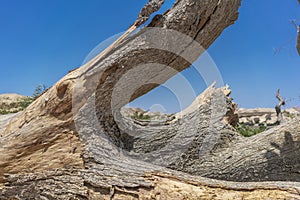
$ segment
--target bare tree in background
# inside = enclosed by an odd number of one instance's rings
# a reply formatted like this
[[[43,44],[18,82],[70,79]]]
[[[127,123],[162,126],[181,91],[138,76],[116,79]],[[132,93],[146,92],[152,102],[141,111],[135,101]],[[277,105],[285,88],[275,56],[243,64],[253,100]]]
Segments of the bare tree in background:
[[[297,38],[297,42],[296,46],[299,56],[300,54],[300,26],[298,26],[297,29],[298,34]]]
[[[295,20],[290,20],[292,24],[293,25],[294,25],[297,30],[297,34],[296,49],[297,50],[299,57],[300,55],[300,25],[297,25],[296,21],[299,21],[297,20],[293,19]],[[276,53],[282,49],[283,47],[284,46],[279,47],[281,48],[275,49],[275,53]],[[300,0],[298,0],[299,5],[300,4]]]
[[[280,95],[280,89],[278,89],[276,94],[276,98],[280,101],[279,102],[275,107],[276,112],[277,116],[277,121],[279,125],[281,123],[283,118],[281,110],[281,106],[284,106],[285,105],[285,101]]]

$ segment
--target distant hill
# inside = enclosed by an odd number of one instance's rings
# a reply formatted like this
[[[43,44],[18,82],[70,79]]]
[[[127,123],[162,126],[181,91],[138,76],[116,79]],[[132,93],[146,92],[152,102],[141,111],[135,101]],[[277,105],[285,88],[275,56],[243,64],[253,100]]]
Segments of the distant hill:
[[[238,110],[239,122],[239,123],[249,125],[260,125],[271,126],[276,125],[277,119],[277,117],[276,112],[274,108],[263,108],[247,109],[241,108]],[[296,107],[292,108],[282,110],[283,115],[283,119],[287,121],[300,116],[300,108]]]
[[[16,113],[23,110],[31,103],[32,99],[31,97],[21,95],[12,93],[13,94],[0,94],[0,114],[4,115],[2,114]]]
[[[240,124],[244,124],[250,126],[257,126],[261,125],[266,126],[272,126],[276,125],[277,121],[277,117],[276,112],[274,108],[255,108],[251,109],[239,108],[237,112]],[[179,116],[180,113],[174,114],[167,114],[159,112],[144,111],[143,109],[139,108],[122,108],[121,112],[124,117],[129,117],[137,121],[149,122],[152,121],[159,121],[165,123],[172,120],[175,115]],[[285,121],[288,121],[296,117],[300,117],[300,107],[295,107],[282,110],[283,116]],[[143,123],[144,125],[148,125],[148,123]]]

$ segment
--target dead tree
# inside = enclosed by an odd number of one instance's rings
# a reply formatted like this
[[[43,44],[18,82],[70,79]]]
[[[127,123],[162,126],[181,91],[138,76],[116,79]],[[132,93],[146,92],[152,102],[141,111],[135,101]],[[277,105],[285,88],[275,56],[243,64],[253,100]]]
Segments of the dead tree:
[[[134,31],[147,21],[153,13],[159,10],[164,3],[166,1],[162,0],[149,0],[149,2],[143,7],[134,23],[129,27],[127,31],[123,34],[114,42],[107,48],[97,56],[94,60],[96,59],[98,60],[100,59],[110,52],[113,48],[117,46],[127,37]]]
[[[149,0],[148,2],[142,9],[138,16],[138,17],[134,23],[134,25],[138,27],[139,26],[145,23],[150,18],[151,14],[152,14],[160,9],[163,4],[164,4],[165,0]]]
[[[276,112],[277,116],[277,123],[280,124],[282,122],[283,118],[281,110],[281,106],[284,106],[285,105],[285,101],[280,95],[280,89],[278,89],[276,93],[276,97],[279,101],[279,102],[275,107]]]
[[[299,122],[293,120],[287,127],[283,126],[255,137],[244,140],[237,134],[228,122],[234,109],[227,88],[216,89],[210,86],[191,106],[189,111],[179,115],[168,130],[164,127],[145,129],[131,124],[126,128],[119,116],[119,111],[122,106],[144,94],[163,83],[174,75],[190,66],[203,52],[194,42],[198,43],[205,49],[210,46],[226,27],[234,23],[238,16],[239,0],[177,0],[173,7],[133,36],[125,36],[107,50],[80,68],[69,73],[35,101],[22,113],[14,118],[12,122],[5,126],[0,139],[0,199],[188,199],[207,199],[244,198],[254,199],[275,198],[299,199],[299,184],[291,181],[299,181],[299,134]],[[239,182],[257,180],[258,182]],[[171,139],[173,146],[168,145]]]

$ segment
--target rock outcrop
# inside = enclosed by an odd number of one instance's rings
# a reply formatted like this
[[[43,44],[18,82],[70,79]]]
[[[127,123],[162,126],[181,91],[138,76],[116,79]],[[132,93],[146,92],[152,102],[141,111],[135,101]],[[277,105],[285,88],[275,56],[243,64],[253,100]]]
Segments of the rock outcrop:
[[[128,123],[134,123],[143,126],[162,126],[172,124],[176,118],[175,115],[176,114],[167,114],[160,112],[146,111],[140,108],[127,108],[123,107],[121,110],[121,114],[123,118],[127,118]]]
[[[130,101],[146,93],[190,65],[202,52],[194,42],[207,49],[227,26],[231,25],[237,18],[240,0],[211,0],[207,1],[191,0],[177,0],[173,7],[155,20],[147,27],[117,44],[104,54],[98,56],[80,68],[71,72],[43,94],[24,111],[5,127],[0,140],[0,199],[182,199],[186,198],[233,199],[299,199],[299,182],[263,182],[241,183],[216,180],[217,179],[240,181],[253,180],[258,176],[262,180],[283,180],[298,181],[298,161],[293,155],[299,155],[298,140],[298,121],[291,122],[289,127],[282,126],[266,133],[263,137],[254,138],[243,143],[240,138],[231,128],[230,124],[235,122],[234,109],[227,88],[216,89],[212,87],[205,91],[198,105],[193,104],[192,109],[177,116],[173,127],[181,127],[176,131],[162,130],[160,135],[155,128],[152,137],[144,134],[145,129],[135,124],[131,128],[121,116],[120,109]],[[283,161],[279,167],[275,164],[279,161]],[[188,127],[195,127],[189,133]],[[179,39],[175,33],[181,33]],[[203,175],[215,179],[203,178]]]
[[[24,96],[17,94],[0,94],[0,115],[3,114],[16,113],[21,111],[24,110],[27,105],[24,105],[24,104],[28,103],[26,102],[31,100],[31,98],[30,97]]]
[[[274,108],[258,108],[254,109],[240,109],[238,110],[239,122],[240,124],[244,124],[250,126],[257,126],[261,125],[269,127],[269,126],[273,126],[277,125],[277,116],[276,112]],[[286,109],[282,111],[283,117],[283,121],[289,121],[296,118],[300,116],[300,112],[295,108],[289,108],[291,109]]]

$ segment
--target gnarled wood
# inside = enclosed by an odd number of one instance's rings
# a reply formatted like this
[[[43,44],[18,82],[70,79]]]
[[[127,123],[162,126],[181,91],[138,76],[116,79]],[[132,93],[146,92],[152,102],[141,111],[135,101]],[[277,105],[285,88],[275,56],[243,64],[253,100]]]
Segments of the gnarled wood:
[[[193,198],[228,199],[237,198],[260,199],[264,198],[279,199],[299,199],[299,184],[290,182],[241,183],[215,180],[186,174],[166,168],[167,167],[220,179],[237,181],[240,176],[244,181],[248,173],[245,168],[259,164],[260,160],[254,158],[264,154],[252,146],[243,147],[242,140],[233,130],[229,123],[234,109],[227,88],[217,89],[210,87],[200,99],[196,108],[176,117],[179,121],[187,116],[193,121],[200,116],[199,130],[193,134],[187,135],[192,141],[183,155],[193,155],[189,163],[205,162],[199,165],[204,169],[182,168],[176,163],[182,163],[186,157],[176,162],[180,158],[179,151],[172,156],[164,153],[167,163],[159,160],[136,159],[136,155],[146,155],[141,145],[147,145],[148,151],[162,150],[164,145],[160,148],[154,147],[150,137],[136,137],[122,127],[119,116],[120,108],[130,101],[146,93],[158,85],[163,83],[175,74],[186,68],[201,55],[202,51],[193,41],[198,42],[203,48],[208,48],[227,26],[231,25],[237,18],[237,10],[240,4],[240,0],[211,0],[207,1],[191,0],[178,0],[171,9],[150,23],[151,28],[146,28],[114,45],[107,53],[101,54],[80,68],[72,72],[58,82],[11,122],[2,133],[0,144],[0,199],[156,199],[174,199]],[[260,138],[264,146],[268,142],[283,141],[270,131],[264,140]],[[164,139],[173,138],[180,142],[180,134],[169,131]],[[283,148],[275,143],[265,147],[267,151],[274,147]],[[206,136],[214,143],[205,147]],[[255,138],[245,144],[255,144]],[[269,174],[276,167],[271,164]],[[220,133],[219,137],[215,138],[213,133]],[[237,153],[242,149],[246,149],[242,154]],[[141,65],[144,71],[139,70]],[[230,154],[232,159],[228,161]]]

